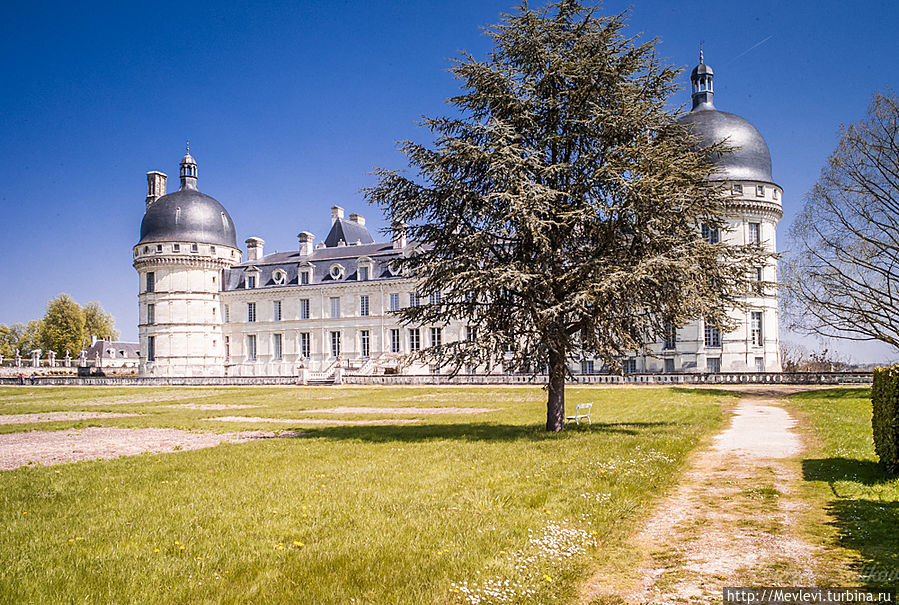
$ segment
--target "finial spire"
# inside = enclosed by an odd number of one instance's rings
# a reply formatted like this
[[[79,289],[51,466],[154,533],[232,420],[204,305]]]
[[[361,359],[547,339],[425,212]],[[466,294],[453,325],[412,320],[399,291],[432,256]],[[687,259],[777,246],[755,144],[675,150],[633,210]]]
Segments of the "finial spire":
[[[700,41],[699,62],[700,64],[704,64],[703,47],[704,41]]]
[[[691,74],[692,92],[692,111],[714,109],[713,100],[713,69],[704,63],[704,41],[700,41],[699,63],[693,70]]]
[[[190,151],[189,140],[189,139],[187,139],[186,144],[186,151],[189,156]],[[701,60],[700,61],[701,63]]]

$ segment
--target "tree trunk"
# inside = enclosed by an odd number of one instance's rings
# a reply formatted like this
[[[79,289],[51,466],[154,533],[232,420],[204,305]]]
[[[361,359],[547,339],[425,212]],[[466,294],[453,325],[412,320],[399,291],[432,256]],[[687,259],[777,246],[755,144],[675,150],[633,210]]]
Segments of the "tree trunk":
[[[565,410],[564,403],[565,371],[566,360],[564,351],[551,351],[549,355],[549,362],[548,366],[549,376],[546,431],[559,432],[564,428],[564,414]]]

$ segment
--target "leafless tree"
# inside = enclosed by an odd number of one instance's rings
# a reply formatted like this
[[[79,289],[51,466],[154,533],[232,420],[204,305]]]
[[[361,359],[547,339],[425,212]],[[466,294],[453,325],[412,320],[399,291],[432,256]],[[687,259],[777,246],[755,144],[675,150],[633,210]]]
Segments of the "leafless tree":
[[[899,101],[895,95],[876,93],[873,98],[865,119],[842,128],[840,141],[790,230],[794,250],[785,263],[785,307],[793,329],[821,336],[863,341],[879,340],[899,350]]]

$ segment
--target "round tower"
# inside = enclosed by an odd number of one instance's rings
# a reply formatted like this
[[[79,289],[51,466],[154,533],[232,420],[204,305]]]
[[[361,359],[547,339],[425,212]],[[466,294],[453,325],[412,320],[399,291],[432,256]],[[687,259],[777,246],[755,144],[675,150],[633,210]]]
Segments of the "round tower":
[[[729,194],[728,213],[728,230],[720,234],[721,239],[738,244],[759,242],[767,251],[776,252],[776,227],[782,216],[782,189],[773,180],[770,153],[765,140],[754,126],[739,116],[718,110],[714,105],[713,70],[706,64],[701,50],[700,61],[691,73],[692,95],[692,110],[679,121],[689,126],[702,147],[723,143],[730,151],[711,158],[717,166],[711,180],[719,181]],[[756,371],[781,372],[779,345],[777,292],[773,284],[777,281],[776,261],[772,259],[766,265],[756,268],[754,278],[760,283],[754,293],[745,299],[746,310],[734,310],[732,314],[742,327],[732,333],[720,335],[720,347],[708,346],[709,341],[700,325],[697,341],[699,345],[697,364],[699,370],[720,366],[719,371]]]
[[[166,195],[166,174],[154,171],[148,173],[148,191],[145,214],[141,223],[140,240],[133,248],[134,266],[139,275],[139,304],[140,376],[212,376],[224,374],[224,352],[220,295],[223,270],[241,261],[241,252],[238,248],[234,224],[227,210],[215,199],[200,192],[197,187],[197,165],[188,148],[180,164],[180,189]]]

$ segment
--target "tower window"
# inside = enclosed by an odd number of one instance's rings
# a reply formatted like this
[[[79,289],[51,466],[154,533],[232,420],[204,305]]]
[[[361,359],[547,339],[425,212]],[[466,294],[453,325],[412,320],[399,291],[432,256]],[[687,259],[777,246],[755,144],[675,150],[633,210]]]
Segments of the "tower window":
[[[193,253],[197,253],[198,251],[198,244],[194,243],[192,244],[191,245],[191,252]]]
[[[212,254],[216,254],[216,250],[215,246],[210,246],[210,253]]]
[[[743,192],[743,185],[741,184],[734,183],[732,186],[732,193],[737,195],[741,195]]]
[[[147,272],[146,275],[146,292],[149,293],[155,292],[155,272]]]
[[[760,243],[760,223],[748,223],[749,230],[748,235],[750,244],[756,244]]]
[[[751,341],[753,346],[762,346],[763,342],[762,338],[763,334],[762,332],[763,318],[762,312],[751,312]]]
[[[156,247],[156,252],[158,253],[162,253],[163,251],[163,247],[161,244],[157,244]]]
[[[180,244],[173,244],[173,252],[180,252]]]
[[[147,324],[155,324],[155,304],[147,304]]]
[[[715,244],[719,243],[720,239],[720,234],[718,228],[713,228],[703,223],[701,230],[702,236],[707,242],[711,244]]]
[[[666,324],[665,333],[665,340],[663,346],[664,350],[672,350],[676,348],[676,327],[672,324]]]
[[[155,361],[155,336],[149,336],[147,342],[147,362]]]
[[[765,187],[762,185],[757,185],[756,188],[756,196],[759,197],[764,197],[765,195]]]

